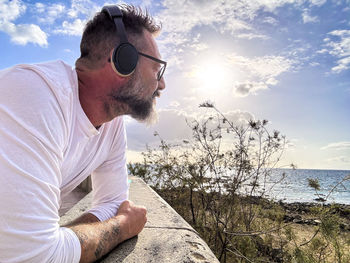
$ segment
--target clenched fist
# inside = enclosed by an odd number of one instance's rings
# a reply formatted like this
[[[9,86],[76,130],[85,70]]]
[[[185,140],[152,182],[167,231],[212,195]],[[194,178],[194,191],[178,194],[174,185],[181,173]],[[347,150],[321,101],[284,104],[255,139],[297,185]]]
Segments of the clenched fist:
[[[147,215],[146,217],[147,212],[146,208],[143,206],[139,206],[128,200],[122,203],[119,208],[118,212],[116,216],[120,219],[121,229],[123,229],[122,234],[121,232],[123,240],[125,240],[137,235],[141,232],[145,225],[147,221]]]

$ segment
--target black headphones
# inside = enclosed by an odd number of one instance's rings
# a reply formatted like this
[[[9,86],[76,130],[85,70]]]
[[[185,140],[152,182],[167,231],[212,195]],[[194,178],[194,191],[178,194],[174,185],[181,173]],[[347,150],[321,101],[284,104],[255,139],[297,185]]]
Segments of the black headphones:
[[[119,38],[120,42],[119,44],[113,51],[111,59],[114,70],[120,75],[124,77],[131,75],[134,71],[138,62],[138,52],[136,48],[130,43],[128,41],[123,21],[122,22],[123,15],[121,11],[117,5],[112,5],[108,6],[104,6],[101,12],[105,12],[111,19],[115,23],[116,27],[117,34]]]

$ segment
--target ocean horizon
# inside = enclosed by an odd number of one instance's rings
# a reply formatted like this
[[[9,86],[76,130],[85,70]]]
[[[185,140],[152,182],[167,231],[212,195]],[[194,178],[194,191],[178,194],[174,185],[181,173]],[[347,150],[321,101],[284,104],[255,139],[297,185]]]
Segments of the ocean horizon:
[[[312,169],[274,169],[274,176],[271,177],[272,180],[268,182],[268,185],[272,185],[275,183],[274,178],[279,178],[284,172],[286,176],[285,180],[274,187],[268,197],[276,201],[281,201],[289,203],[296,202],[317,202],[316,198],[326,198],[329,193],[326,203],[337,203],[350,205],[350,181],[345,181],[334,189],[330,195],[329,192],[341,181],[346,177],[350,175],[350,170],[334,170]],[[314,189],[309,186],[308,179],[317,179],[320,185],[320,190],[316,192]]]
[[[302,202],[306,203],[310,202],[317,203],[322,203],[316,200],[320,198],[327,199],[324,203],[329,204],[334,203],[350,205],[350,180],[344,181],[340,184],[339,183],[346,177],[350,177],[350,170],[312,169],[274,168],[269,168],[270,176],[268,176],[264,184],[263,179],[263,174],[261,174],[258,187],[253,195],[263,197],[275,201],[281,201],[287,203]],[[239,191],[242,195],[250,195],[251,186],[249,182],[246,182]],[[308,179],[317,179],[321,188],[317,192],[311,187],[309,185]],[[231,169],[225,176],[230,178],[230,173],[234,173]],[[152,186],[153,181],[146,182]],[[260,195],[264,188],[265,189],[264,194]],[[280,180],[283,176],[284,180]]]

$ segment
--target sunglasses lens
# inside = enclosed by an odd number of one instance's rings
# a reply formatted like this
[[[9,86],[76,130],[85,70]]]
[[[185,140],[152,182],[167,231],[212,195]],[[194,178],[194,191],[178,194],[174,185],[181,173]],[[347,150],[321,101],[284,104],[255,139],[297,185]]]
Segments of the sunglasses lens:
[[[157,77],[158,81],[160,81],[163,75],[165,70],[165,66],[163,65],[159,71]]]

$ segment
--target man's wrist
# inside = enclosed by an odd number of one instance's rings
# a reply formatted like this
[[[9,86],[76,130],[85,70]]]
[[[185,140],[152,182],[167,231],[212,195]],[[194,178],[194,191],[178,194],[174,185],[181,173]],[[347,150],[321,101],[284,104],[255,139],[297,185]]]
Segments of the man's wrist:
[[[106,221],[112,221],[114,231],[116,234],[118,230],[118,239],[119,237],[118,243],[120,243],[130,238],[129,235],[129,224],[126,216],[124,215],[118,215]]]

